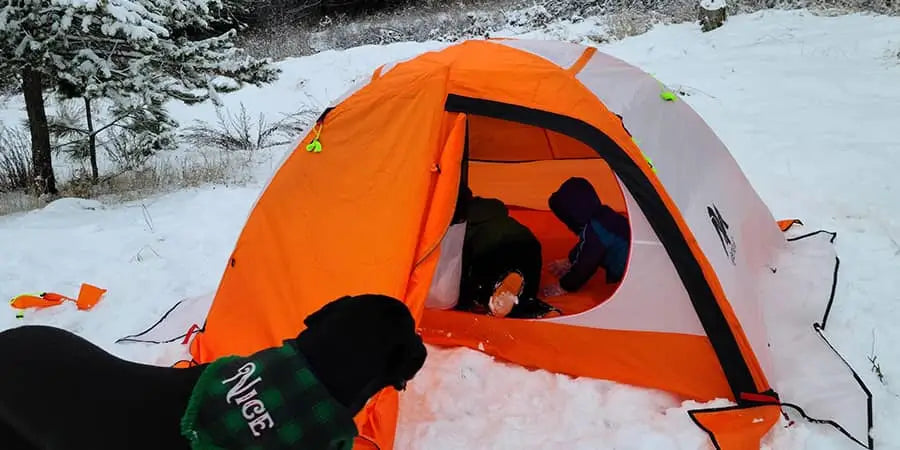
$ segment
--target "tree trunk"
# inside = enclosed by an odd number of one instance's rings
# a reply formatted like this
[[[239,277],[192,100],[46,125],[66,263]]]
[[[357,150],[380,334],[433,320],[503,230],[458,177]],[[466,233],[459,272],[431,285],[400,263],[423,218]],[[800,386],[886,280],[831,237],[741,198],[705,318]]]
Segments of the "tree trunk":
[[[22,87],[25,99],[31,137],[32,155],[32,162],[34,169],[34,184],[38,194],[58,194],[53,169],[49,130],[44,105],[42,79],[41,73],[30,68],[25,68],[22,72]]]
[[[91,167],[92,172],[91,174],[93,183],[96,184],[99,178],[99,172],[97,163],[96,140],[96,134],[95,134],[92,120],[91,103],[89,97],[84,97],[87,126],[88,136],[88,144]]]
[[[702,32],[707,32],[713,30],[722,26],[727,19],[726,2],[722,0],[701,0],[698,17],[701,25]]]

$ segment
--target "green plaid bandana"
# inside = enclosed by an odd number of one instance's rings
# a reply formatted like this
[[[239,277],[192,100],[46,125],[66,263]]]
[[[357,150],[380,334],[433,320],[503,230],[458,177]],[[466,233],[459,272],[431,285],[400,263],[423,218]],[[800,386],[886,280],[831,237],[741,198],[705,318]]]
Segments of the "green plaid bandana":
[[[286,343],[282,346],[261,351],[247,357],[228,356],[214,361],[203,372],[194,388],[181,424],[182,433],[191,442],[193,450],[276,450],[280,449],[329,450],[335,449],[350,450],[358,431],[349,411],[336,401],[311,371],[306,360],[292,345]]]

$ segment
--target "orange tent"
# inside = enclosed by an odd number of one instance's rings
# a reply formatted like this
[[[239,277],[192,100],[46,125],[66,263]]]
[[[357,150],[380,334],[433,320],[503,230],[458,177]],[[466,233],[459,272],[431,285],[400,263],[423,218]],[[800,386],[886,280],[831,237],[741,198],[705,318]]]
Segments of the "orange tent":
[[[720,140],[688,105],[647,73],[593,48],[553,41],[471,40],[376,69],[370,80],[330,106],[282,164],[255,204],[230,258],[203,328],[190,344],[194,359],[202,363],[227,354],[247,354],[297,334],[306,316],[339,296],[381,292],[404,300],[416,317],[427,342],[443,346],[468,346],[514,363],[577,376],[602,378],[662,390],[702,402],[722,397],[737,403],[733,408],[695,411],[690,415],[719,448],[755,449],[782,412],[782,400],[772,386],[771,336],[757,287],[769,282],[774,264],[790,251],[784,232],[791,222],[777,223]],[[561,317],[532,320],[507,319],[424,307],[462,182],[477,195],[500,198],[542,240],[545,262],[565,256],[576,240],[549,211],[546,199],[571,175],[588,178],[605,201],[628,215],[633,233],[626,277],[617,285],[607,285],[599,275],[582,291],[549,300],[565,312]],[[359,416],[360,447],[392,448],[397,417],[398,393],[386,389]],[[858,442],[867,440],[868,427],[849,431]]]

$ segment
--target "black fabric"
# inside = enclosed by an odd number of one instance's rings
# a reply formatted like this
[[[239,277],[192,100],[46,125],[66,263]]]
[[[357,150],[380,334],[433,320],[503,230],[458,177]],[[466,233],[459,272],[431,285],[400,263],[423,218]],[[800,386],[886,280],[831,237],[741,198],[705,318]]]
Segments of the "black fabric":
[[[317,119],[316,123],[322,123],[330,112],[336,108],[332,106],[324,109],[320,115]]]
[[[0,428],[12,429],[20,438],[17,444],[3,443],[2,448],[73,450],[94,449],[177,450],[190,448],[187,440],[181,436],[179,426],[193,387],[205,365],[184,369],[151,366],[133,363],[114,357],[101,348],[74,334],[58,328],[43,326],[24,326],[0,332]]]
[[[615,234],[626,238],[630,238],[630,229],[627,218],[618,213],[607,205],[603,204],[593,186],[587,179],[580,177],[570,177],[548,198],[548,205],[553,213],[575,234],[579,234],[591,220],[597,220],[607,229]]]
[[[181,435],[180,424],[194,386],[207,364],[184,368],[161,367],[124,361],[71,332],[48,326],[24,326],[0,332],[0,440],[0,448],[65,450],[104,449],[157,450],[189,450],[188,441]],[[389,385],[401,390],[425,363],[426,351],[408,309],[398,300],[378,295],[361,295],[333,301],[306,318],[307,328],[297,338],[286,341],[303,353],[316,376],[335,398],[355,415],[372,395]]]
[[[529,298],[524,301],[522,301],[505,317],[515,319],[530,319],[541,318],[552,312],[563,314],[563,311],[550,304],[543,301],[537,298]]]
[[[570,177],[556,191],[551,194],[548,200],[548,205],[557,218],[561,221],[575,234],[580,234],[602,204],[600,199],[590,182],[584,178],[578,177]]]
[[[469,123],[467,118],[465,125],[465,129],[464,144],[457,200],[451,224],[458,224],[465,221],[465,216],[468,204],[472,196],[471,190],[468,185],[469,159]]]
[[[496,286],[511,272],[518,272],[523,278],[523,285],[519,298],[519,303],[513,309],[512,316],[519,316],[525,314],[525,310],[538,310],[527,304],[536,300],[540,284],[542,265],[541,243],[531,230],[510,216],[507,207],[498,199],[471,197],[465,212],[466,226],[463,251],[462,274],[458,309],[471,310],[486,306]]]
[[[588,123],[570,117],[526,107],[487,100],[450,94],[445,104],[445,110],[484,116],[548,129],[578,140],[595,150],[620,178],[639,206],[669,255],[688,293],[695,310],[722,367],[734,397],[740,402],[740,392],[754,393],[758,391],[748,366],[741,353],[736,339],[726,320],[704,275],[700,265],[692,253],[674,218],[645,174],[630,156],[608,136]]]
[[[295,339],[286,341],[294,345],[305,356],[316,375],[339,402],[356,414],[374,394],[389,386],[402,390],[423,365],[428,354],[421,338],[416,332],[414,319],[405,304],[391,297],[380,295],[360,295],[344,297],[331,302],[305,319],[308,328]]]
[[[17,429],[10,424],[0,419],[0,443],[2,446],[3,450],[34,450],[38,447],[21,435]]]

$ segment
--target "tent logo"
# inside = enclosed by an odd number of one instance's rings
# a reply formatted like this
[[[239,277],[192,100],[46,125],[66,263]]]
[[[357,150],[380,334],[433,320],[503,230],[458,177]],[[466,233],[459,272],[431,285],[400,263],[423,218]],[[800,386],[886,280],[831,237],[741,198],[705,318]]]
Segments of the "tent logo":
[[[726,254],[729,258],[733,265],[736,265],[735,256],[736,258],[736,244],[733,239],[728,233],[729,225],[723,218],[716,205],[714,204],[706,208],[710,218],[711,222],[719,237]]]

